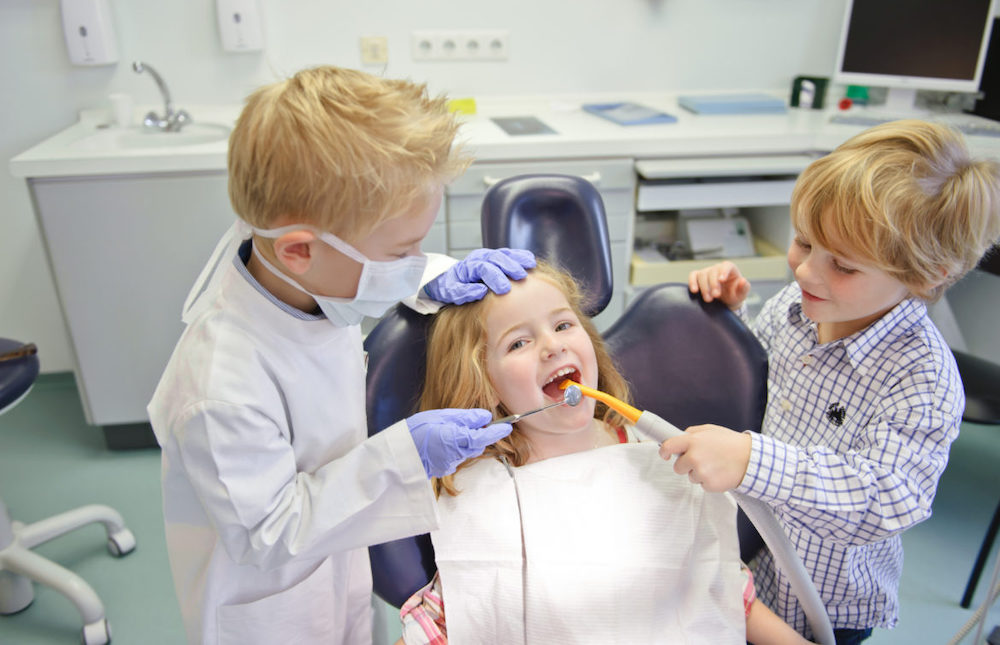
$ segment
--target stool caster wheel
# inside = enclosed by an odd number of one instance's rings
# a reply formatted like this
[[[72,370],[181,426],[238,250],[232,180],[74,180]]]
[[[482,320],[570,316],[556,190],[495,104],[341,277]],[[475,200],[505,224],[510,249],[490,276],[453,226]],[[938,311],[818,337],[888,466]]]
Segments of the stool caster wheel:
[[[122,557],[132,552],[136,546],[136,541],[132,532],[128,528],[124,528],[108,536],[107,548],[114,557]]]
[[[106,618],[83,626],[82,635],[82,641],[83,645],[105,645],[111,642],[111,634],[110,625]]]

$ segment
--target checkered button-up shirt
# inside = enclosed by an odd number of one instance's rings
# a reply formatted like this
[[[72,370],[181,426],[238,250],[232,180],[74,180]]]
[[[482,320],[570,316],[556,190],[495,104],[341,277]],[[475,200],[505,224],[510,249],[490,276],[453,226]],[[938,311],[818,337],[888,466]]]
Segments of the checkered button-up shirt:
[[[817,587],[835,628],[893,627],[898,617],[898,587],[903,559],[900,532],[929,517],[938,480],[946,465],[950,443],[957,437],[965,398],[953,355],[920,300],[906,299],[865,330],[834,342],[819,344],[815,325],[802,314],[800,287],[792,282],[766,304],[752,328],[769,355],[768,404],[761,435],[754,435],[748,471],[737,489],[772,505]],[[799,631],[805,633],[806,619],[786,579],[776,568],[770,553],[761,555],[755,574],[760,599]]]

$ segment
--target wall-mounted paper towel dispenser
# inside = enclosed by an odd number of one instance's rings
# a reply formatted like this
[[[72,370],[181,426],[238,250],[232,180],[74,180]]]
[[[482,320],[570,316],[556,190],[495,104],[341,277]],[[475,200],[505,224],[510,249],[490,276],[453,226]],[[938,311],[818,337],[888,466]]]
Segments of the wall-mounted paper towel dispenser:
[[[118,62],[118,52],[111,12],[107,0],[61,0],[60,4],[64,34],[70,60],[75,65],[90,66],[114,64]]]
[[[256,0],[216,0],[218,23],[221,42],[224,50],[230,52],[251,52],[261,50],[263,43],[261,18]]]

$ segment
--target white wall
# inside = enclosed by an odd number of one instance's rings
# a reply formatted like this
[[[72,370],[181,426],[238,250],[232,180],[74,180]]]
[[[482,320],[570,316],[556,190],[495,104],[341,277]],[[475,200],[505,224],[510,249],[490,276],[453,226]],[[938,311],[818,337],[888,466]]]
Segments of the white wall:
[[[0,5],[0,157],[5,161],[72,123],[80,108],[101,106],[110,92],[130,92],[139,104],[159,102],[152,79],[132,73],[129,63],[139,58],[155,66],[165,77],[178,107],[200,103],[238,104],[251,89],[313,64],[336,64],[429,83],[433,91],[463,96],[553,93],[722,89],[785,89],[798,74],[829,75],[833,68],[844,0],[508,0],[494,4],[464,0],[258,0],[265,23],[265,52],[250,54],[222,53],[216,31],[214,3],[209,0],[111,0],[121,60],[116,66],[89,68],[71,66],[65,53],[58,0],[4,0]],[[5,172],[0,177],[0,335],[37,342],[44,372],[71,370],[72,353],[25,185]],[[497,63],[415,63],[410,60],[410,31],[418,29],[460,29],[509,29],[510,60]],[[364,34],[389,38],[389,65],[372,67],[361,66],[358,40]],[[121,240],[129,244],[156,244],[156,240]]]

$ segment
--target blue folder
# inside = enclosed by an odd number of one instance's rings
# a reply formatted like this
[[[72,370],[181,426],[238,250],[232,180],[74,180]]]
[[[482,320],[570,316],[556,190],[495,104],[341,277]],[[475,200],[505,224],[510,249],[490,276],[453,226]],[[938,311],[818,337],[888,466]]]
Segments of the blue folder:
[[[694,113],[705,115],[778,114],[788,112],[784,100],[767,94],[757,93],[739,94],[699,95],[701,96],[684,95],[678,97],[678,105]]]
[[[639,125],[677,122],[677,117],[658,110],[632,102],[619,102],[617,103],[587,104],[582,105],[583,110],[622,125]]]

